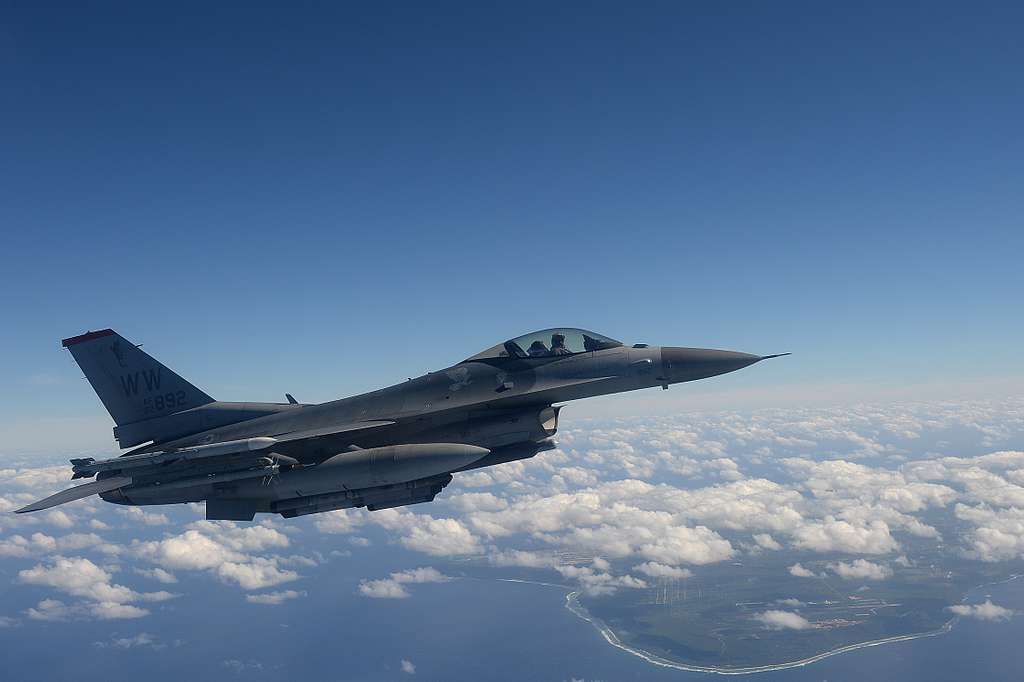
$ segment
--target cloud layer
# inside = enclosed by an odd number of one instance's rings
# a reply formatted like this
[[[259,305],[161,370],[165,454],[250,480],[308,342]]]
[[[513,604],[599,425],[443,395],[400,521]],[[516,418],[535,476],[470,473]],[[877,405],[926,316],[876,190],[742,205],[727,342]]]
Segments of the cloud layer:
[[[151,588],[173,585],[176,592],[195,577],[230,584],[249,604],[274,605],[303,596],[312,590],[300,580],[327,560],[390,545],[409,554],[407,565],[469,557],[491,567],[548,570],[552,581],[572,583],[592,596],[655,586],[666,580],[686,580],[721,563],[779,556],[793,577],[870,582],[891,579],[910,567],[908,547],[928,547],[972,561],[995,563],[1020,559],[1024,553],[1024,453],[1006,448],[1024,433],[1024,399],[1000,402],[927,403],[828,409],[797,409],[598,421],[564,419],[558,448],[532,459],[461,474],[430,506],[374,512],[346,510],[289,522],[269,518],[252,525],[194,520],[202,505],[158,510],[110,507],[93,498],[41,515],[0,514],[0,559],[14,563],[21,589],[49,589],[24,615],[33,620],[142,617],[171,593]],[[13,509],[67,484],[67,466],[29,466],[19,459],[0,470],[0,511]],[[449,579],[441,570],[423,566],[361,581],[356,594],[373,598],[408,598],[415,584]],[[800,614],[769,609],[758,616],[766,627],[800,628]],[[958,605],[964,616],[979,617],[975,608]]]

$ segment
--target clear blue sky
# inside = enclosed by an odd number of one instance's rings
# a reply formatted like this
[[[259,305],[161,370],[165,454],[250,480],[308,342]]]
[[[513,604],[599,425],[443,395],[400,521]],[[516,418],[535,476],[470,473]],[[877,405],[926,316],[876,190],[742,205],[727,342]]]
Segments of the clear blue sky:
[[[580,325],[628,341],[796,353],[793,358],[723,379],[723,386],[884,385],[964,384],[1021,379],[1024,218],[1024,8],[1019,4],[961,4],[707,3],[703,2],[404,6],[193,4],[8,5],[0,30],[0,187],[3,425],[8,430],[42,419],[105,416],[58,339],[111,325],[220,399],[279,400],[286,389],[312,401],[362,391],[456,361],[503,338],[550,325]]]

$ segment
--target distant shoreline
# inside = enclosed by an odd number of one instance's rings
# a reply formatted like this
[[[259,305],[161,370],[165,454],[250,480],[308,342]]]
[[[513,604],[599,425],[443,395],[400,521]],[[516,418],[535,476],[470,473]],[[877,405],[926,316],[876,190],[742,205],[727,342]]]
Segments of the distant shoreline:
[[[681,663],[624,643],[604,621],[593,616],[578,600],[579,590],[570,590],[566,595],[565,607],[576,616],[594,626],[607,642],[618,649],[625,651],[654,665],[689,672],[698,672],[723,675],[741,675],[777,671],[806,666],[829,657],[865,648],[900,642],[937,636],[949,633],[959,617],[954,615],[938,629],[922,633],[913,633],[846,645],[801,659],[793,661],[765,665],[730,668]],[[1003,580],[982,584],[968,590],[961,601],[965,600],[970,592],[986,587],[1010,582],[1021,577],[1018,573]],[[498,581],[531,584],[568,589],[566,585],[518,579],[498,579]]]
[[[775,671],[805,666],[830,657],[859,649],[897,642],[936,636],[948,633],[957,618],[952,618],[936,630],[923,633],[914,633],[847,645],[832,650],[794,661],[758,666],[727,668],[680,663],[624,643],[618,637],[610,627],[601,620],[593,616],[577,601],[578,591],[571,591],[566,596],[566,608],[578,617],[592,624],[609,644],[655,665],[690,672],[727,675],[741,675]]]

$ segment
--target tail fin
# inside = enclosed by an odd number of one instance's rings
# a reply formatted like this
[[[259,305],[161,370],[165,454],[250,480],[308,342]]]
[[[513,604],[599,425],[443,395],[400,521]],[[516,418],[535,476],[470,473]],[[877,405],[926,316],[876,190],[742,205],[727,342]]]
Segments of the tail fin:
[[[68,348],[102,402],[118,426],[162,417],[212,402],[215,400],[109,328],[62,340],[62,346]]]

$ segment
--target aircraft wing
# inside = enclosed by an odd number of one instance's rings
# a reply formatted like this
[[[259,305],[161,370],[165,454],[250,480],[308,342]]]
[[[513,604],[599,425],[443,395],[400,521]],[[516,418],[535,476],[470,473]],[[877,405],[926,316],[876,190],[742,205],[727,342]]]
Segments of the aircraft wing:
[[[199,445],[154,452],[127,455],[99,461],[89,458],[71,459],[73,479],[92,477],[107,471],[112,476],[61,491],[16,511],[22,513],[41,510],[93,495],[110,491],[133,483],[181,486],[190,483],[194,485],[244,478],[275,475],[281,465],[299,464],[297,460],[287,455],[290,450],[302,450],[301,443],[311,440],[353,435],[366,430],[391,425],[393,421],[382,420],[357,422],[295,432]]]
[[[385,420],[372,420],[346,424],[334,425],[320,428],[303,430],[274,435],[274,437],[279,443],[338,436],[355,432],[374,429],[395,424],[395,421]]]
[[[116,489],[132,483],[132,478],[127,476],[117,476],[87,483],[64,490],[38,501],[16,510],[16,514],[42,510],[82,498]]]

